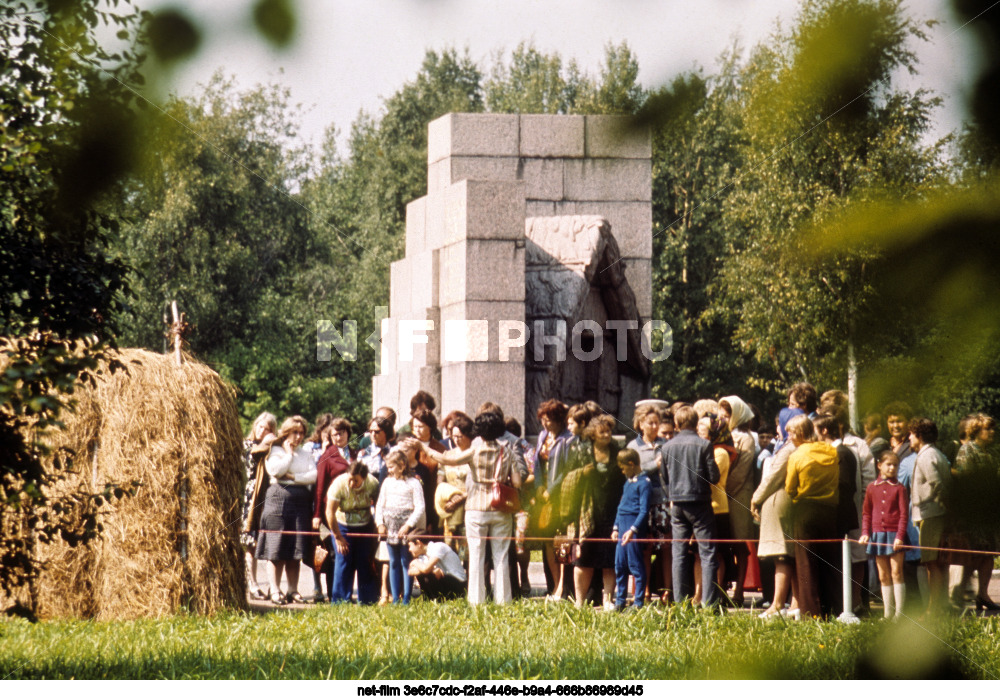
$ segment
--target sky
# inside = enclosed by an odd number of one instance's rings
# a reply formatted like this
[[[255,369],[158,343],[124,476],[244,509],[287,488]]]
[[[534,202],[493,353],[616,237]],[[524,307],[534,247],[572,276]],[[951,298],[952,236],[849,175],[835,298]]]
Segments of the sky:
[[[509,53],[520,41],[531,41],[539,51],[560,53],[565,63],[574,58],[582,70],[597,76],[606,45],[626,41],[638,59],[642,86],[652,89],[697,66],[712,71],[719,55],[736,41],[747,48],[767,39],[779,21],[790,27],[801,2],[788,0],[297,0],[298,28],[290,49],[274,50],[253,30],[250,17],[251,0],[139,0],[140,8],[180,7],[205,29],[199,53],[175,72],[172,92],[194,96],[217,68],[234,77],[242,89],[261,83],[278,83],[289,87],[293,104],[302,104],[302,140],[318,146],[327,127],[334,124],[340,133],[338,142],[342,148],[351,124],[361,109],[377,115],[382,101],[416,76],[426,49],[468,48],[471,57],[486,70],[499,50]],[[930,138],[942,137],[961,123],[975,61],[970,33],[953,17],[948,0],[911,0],[905,4],[915,18],[940,21],[930,32],[930,41],[913,45],[921,62],[919,76],[900,75],[900,85],[907,89],[926,87],[945,100]]]

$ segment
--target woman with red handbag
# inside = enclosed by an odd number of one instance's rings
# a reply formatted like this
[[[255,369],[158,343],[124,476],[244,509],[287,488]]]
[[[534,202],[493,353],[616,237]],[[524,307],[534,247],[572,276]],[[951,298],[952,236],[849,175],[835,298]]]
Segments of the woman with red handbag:
[[[503,418],[497,413],[487,411],[478,415],[475,420],[476,433],[481,439],[474,442],[470,448],[457,454],[443,454],[421,443],[421,449],[439,463],[449,465],[470,464],[470,486],[465,506],[465,521],[469,553],[469,579],[468,600],[471,605],[482,604],[486,599],[485,578],[485,547],[487,539],[491,542],[494,572],[508,572],[508,554],[513,527],[512,514],[518,510],[517,490],[520,486],[520,473],[515,467],[514,455],[497,440],[506,432]],[[510,576],[497,574],[494,578],[493,600],[500,605],[512,599]]]

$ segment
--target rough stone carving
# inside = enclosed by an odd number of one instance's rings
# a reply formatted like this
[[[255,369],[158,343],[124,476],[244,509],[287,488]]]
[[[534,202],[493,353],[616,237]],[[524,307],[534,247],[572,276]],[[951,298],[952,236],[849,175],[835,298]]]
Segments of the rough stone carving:
[[[544,359],[529,351],[527,406],[537,405],[549,397],[557,396],[567,402],[597,401],[609,412],[619,414],[620,376],[624,372],[645,383],[650,375],[649,363],[641,351],[641,319],[634,294],[625,276],[618,246],[607,220],[598,216],[529,217],[526,221],[526,323],[534,331],[536,321],[543,321],[547,334],[554,335],[558,321],[566,323],[567,344],[572,351],[572,333],[578,322],[587,321],[604,330],[602,341],[604,351],[598,359],[583,362],[569,351],[564,361],[554,360],[555,350],[547,347]],[[636,328],[627,331],[627,354],[623,363],[616,359],[617,331],[606,327],[608,320],[634,321]],[[530,416],[527,423],[535,428],[534,422]]]

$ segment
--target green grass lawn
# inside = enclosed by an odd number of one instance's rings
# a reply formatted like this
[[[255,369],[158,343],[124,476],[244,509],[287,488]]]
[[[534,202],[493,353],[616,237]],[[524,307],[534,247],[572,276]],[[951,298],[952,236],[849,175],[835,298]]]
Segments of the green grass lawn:
[[[773,621],[765,623],[747,615],[718,616],[686,607],[651,607],[639,613],[611,614],[533,600],[500,607],[490,605],[472,609],[464,602],[437,604],[418,601],[408,607],[366,608],[324,605],[302,611],[282,611],[264,615],[230,613],[211,617],[186,616],[131,622],[62,621],[33,624],[18,620],[0,622],[0,678],[185,679],[345,678],[349,679],[667,679],[917,677],[1000,678],[1000,618],[946,620],[935,624],[867,622],[851,626],[835,623]]]

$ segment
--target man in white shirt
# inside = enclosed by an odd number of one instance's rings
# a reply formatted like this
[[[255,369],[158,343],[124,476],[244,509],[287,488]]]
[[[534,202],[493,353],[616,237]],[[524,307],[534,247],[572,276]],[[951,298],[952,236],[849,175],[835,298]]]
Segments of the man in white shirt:
[[[467,574],[458,555],[443,542],[430,539],[425,533],[419,532],[411,535],[409,541],[409,550],[413,558],[409,567],[409,575],[416,578],[422,592],[429,600],[435,600],[464,598],[467,593]]]

